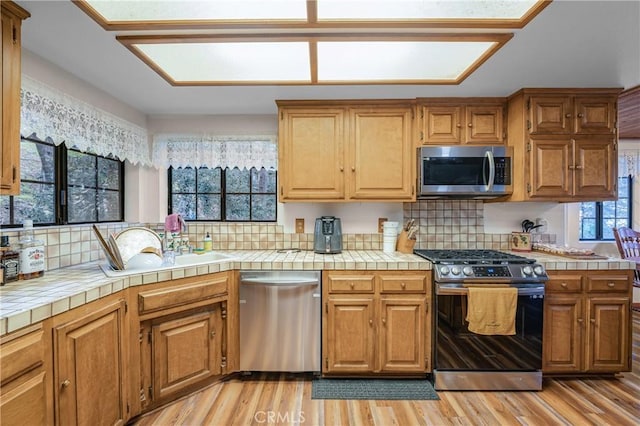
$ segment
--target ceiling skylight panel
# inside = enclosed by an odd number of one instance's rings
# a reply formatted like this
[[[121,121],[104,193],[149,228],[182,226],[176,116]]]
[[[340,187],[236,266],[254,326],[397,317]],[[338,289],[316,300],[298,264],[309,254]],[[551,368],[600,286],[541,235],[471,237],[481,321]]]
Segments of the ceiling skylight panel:
[[[318,81],[322,83],[329,82],[426,82],[458,82],[470,68],[497,46],[497,42],[486,41],[480,42],[445,42],[423,41],[403,42],[383,41],[381,42],[319,42],[317,47],[318,55]]]
[[[450,19],[484,19],[488,20],[501,19],[517,20],[522,18],[537,4],[542,3],[538,0],[466,0],[462,1],[442,0],[318,0],[318,21],[331,20],[351,21],[368,20],[388,21]]]
[[[113,0],[85,0],[85,2],[108,22],[141,22],[150,21],[154,22],[171,21],[214,21],[218,20],[241,21],[264,20],[299,20],[306,21],[307,15],[305,0],[137,0],[133,1]]]
[[[182,82],[200,84],[234,83],[277,82],[289,83],[293,82],[304,83],[310,82],[310,63],[308,42],[218,42],[216,43],[182,43],[134,44],[133,48],[138,50],[156,67],[160,69],[174,83],[178,84]]]

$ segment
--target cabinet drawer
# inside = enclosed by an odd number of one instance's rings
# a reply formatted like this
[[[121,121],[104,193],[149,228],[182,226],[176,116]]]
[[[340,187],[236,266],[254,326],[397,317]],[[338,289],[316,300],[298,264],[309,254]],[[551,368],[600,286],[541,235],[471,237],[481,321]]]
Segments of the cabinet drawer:
[[[40,327],[29,333],[11,340],[2,344],[0,354],[0,381],[3,385],[20,375],[25,373],[43,364],[45,352],[44,330]],[[11,339],[10,335],[7,339]]]
[[[351,292],[358,293],[374,293],[374,275],[364,275],[360,276],[329,276],[329,293],[347,293]]]
[[[545,291],[550,292],[555,292],[559,293],[566,292],[581,292],[583,288],[582,285],[582,281],[580,276],[570,276],[564,277],[560,276],[556,276],[551,279],[545,284]]]
[[[628,292],[630,287],[630,281],[627,276],[619,275],[613,275],[609,276],[603,276],[587,277],[587,291],[592,292]]]
[[[408,276],[380,276],[381,288],[381,292],[386,293],[424,293],[426,290],[426,281],[425,277],[420,275]]]
[[[222,295],[228,292],[228,280],[226,276],[221,278],[193,283],[179,286],[141,292],[138,297],[139,304],[138,309],[141,314],[157,311],[200,301]]]

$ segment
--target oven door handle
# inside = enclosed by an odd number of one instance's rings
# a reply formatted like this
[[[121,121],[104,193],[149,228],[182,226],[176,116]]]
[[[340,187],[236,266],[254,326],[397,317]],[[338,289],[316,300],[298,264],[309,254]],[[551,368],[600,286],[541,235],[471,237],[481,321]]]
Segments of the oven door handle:
[[[448,287],[436,286],[436,295],[466,295],[470,292],[467,287]],[[545,286],[536,286],[534,287],[516,287],[518,290],[518,296],[533,296],[544,295]]]

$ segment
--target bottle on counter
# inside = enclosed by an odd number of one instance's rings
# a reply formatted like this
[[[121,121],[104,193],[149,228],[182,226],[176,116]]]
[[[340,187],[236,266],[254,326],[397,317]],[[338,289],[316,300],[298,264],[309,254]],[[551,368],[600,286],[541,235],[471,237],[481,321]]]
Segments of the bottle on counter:
[[[19,241],[20,253],[20,272],[18,278],[22,280],[37,278],[44,275],[45,263],[45,246],[43,241],[35,239],[32,220],[26,219],[23,224],[23,232]]]
[[[20,256],[19,252],[14,249],[10,246],[8,236],[2,236],[0,244],[0,264],[2,267],[3,281],[1,285],[3,285],[9,282],[18,280],[19,272],[19,262]]]
[[[203,247],[204,251],[212,251],[212,239],[209,233],[207,232],[206,236],[204,238],[203,243]]]

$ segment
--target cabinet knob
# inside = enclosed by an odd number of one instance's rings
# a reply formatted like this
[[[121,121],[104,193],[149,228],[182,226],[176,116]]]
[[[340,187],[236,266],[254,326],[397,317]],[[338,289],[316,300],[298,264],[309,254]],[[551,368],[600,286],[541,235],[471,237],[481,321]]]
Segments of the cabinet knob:
[[[597,321],[593,318],[591,318],[590,321],[592,324],[595,324],[596,322]]]
[[[569,287],[568,286],[566,282],[562,282],[561,285],[561,287],[565,288]]]
[[[578,118],[583,118],[584,116],[584,114],[580,113],[578,114],[577,115]]]
[[[609,288],[611,288],[615,287],[615,283],[614,282],[610,282],[607,284]]]
[[[69,387],[71,383],[69,379],[64,380],[61,384],[61,388],[63,389]]]
[[[581,165],[577,165],[576,164],[575,169],[582,169],[585,167]]]
[[[462,127],[461,124],[457,123],[459,124],[456,124],[457,129],[458,128],[461,128]]]
[[[568,113],[564,116],[567,118],[571,118],[571,114],[569,113]]]
[[[577,322],[581,324],[582,322],[583,324],[583,320],[584,319],[581,318],[577,319]]]
[[[468,126],[469,128],[473,127],[472,123],[469,123]]]
[[[341,165],[339,169],[342,173],[344,171],[344,167],[342,166]]]
[[[355,166],[352,166],[351,169],[354,173],[356,168],[355,167]]]
[[[369,321],[370,326],[371,325],[373,325],[373,321],[371,318]]]
[[[382,318],[382,322],[385,326],[386,324],[386,318]]]
[[[215,331],[211,331],[210,333],[210,337],[213,338],[215,337]]]
[[[350,286],[352,290],[354,287],[354,283],[352,282],[350,282]]]
[[[404,289],[405,289],[406,285],[403,281],[401,284],[401,288]]]

